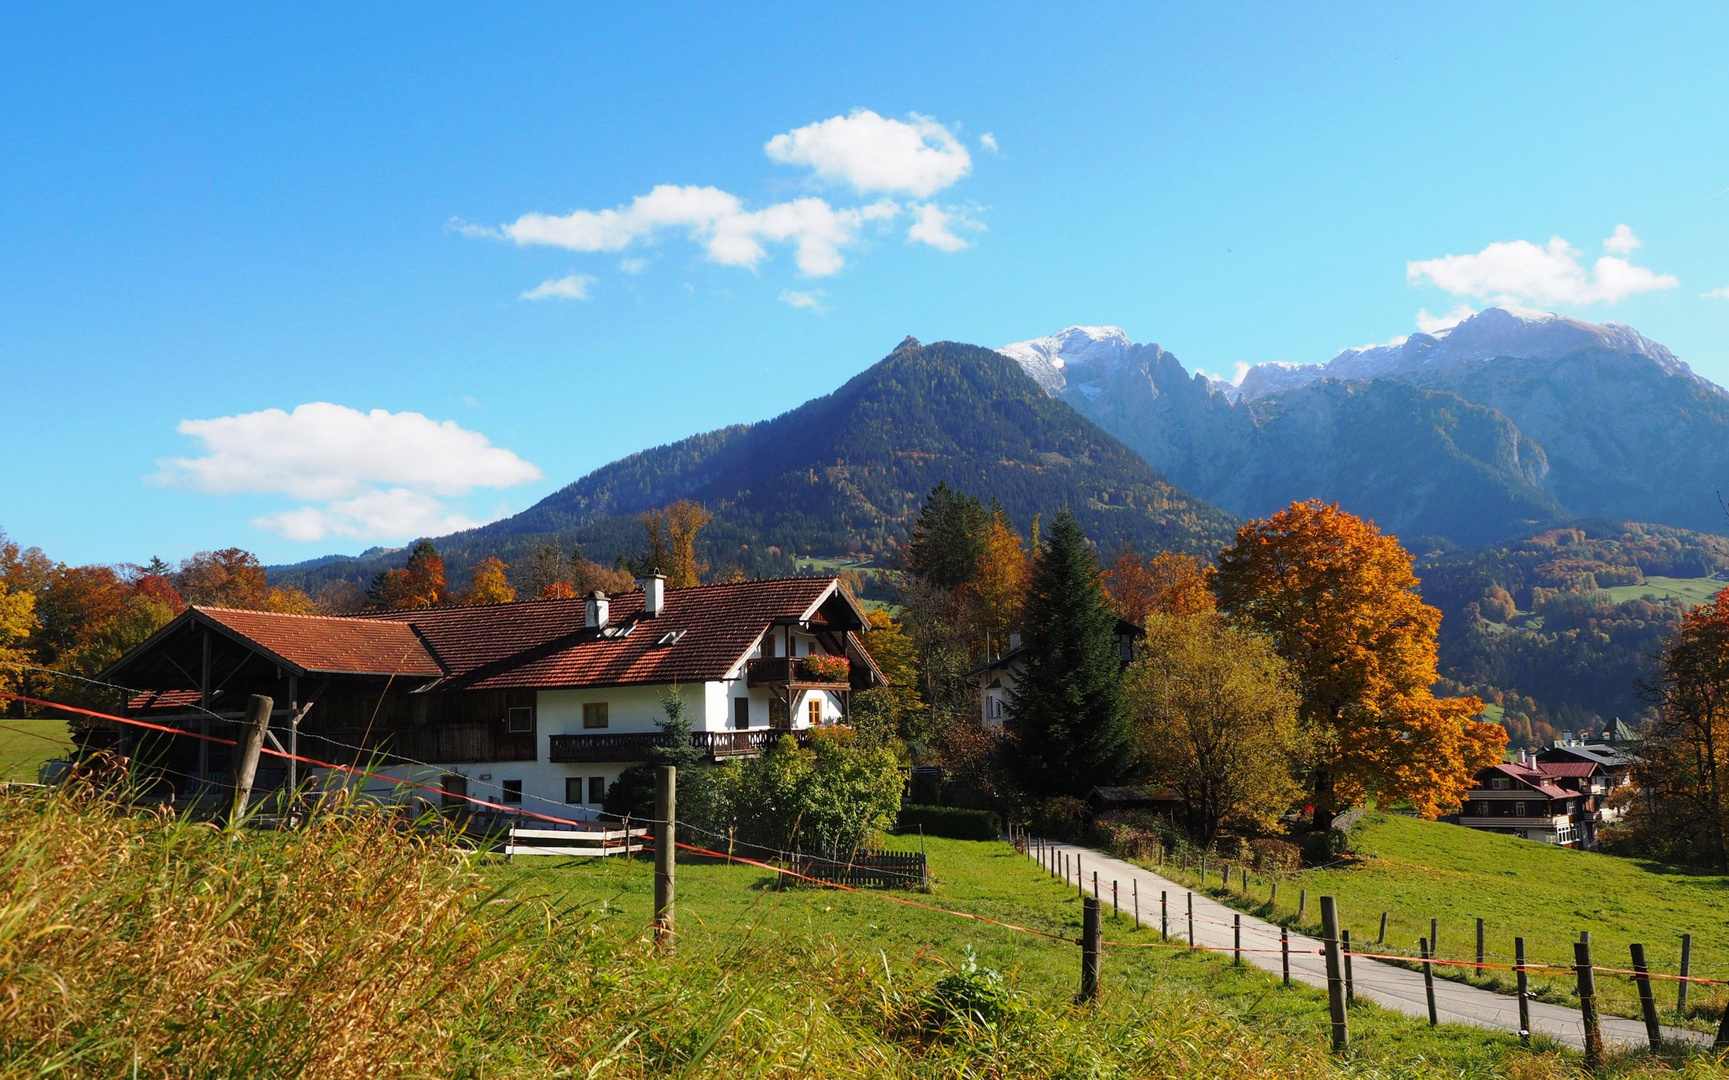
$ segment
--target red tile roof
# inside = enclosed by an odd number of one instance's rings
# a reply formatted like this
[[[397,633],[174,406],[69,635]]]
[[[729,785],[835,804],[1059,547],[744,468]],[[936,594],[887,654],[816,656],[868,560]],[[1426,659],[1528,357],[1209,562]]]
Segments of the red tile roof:
[[[193,610],[224,629],[305,672],[438,677],[445,673],[409,625],[362,618],[288,614],[196,606]]]
[[[1565,799],[1577,797],[1578,793],[1564,790],[1553,785],[1543,773],[1523,765],[1508,763],[1491,767],[1534,788],[1551,799]]]
[[[643,592],[610,596],[608,635],[584,627],[586,599],[532,600],[493,605],[382,613],[360,617],[362,622],[411,624],[449,674],[440,689],[538,688],[708,681],[725,678],[772,624],[817,617],[817,609],[838,592],[833,578],[794,578],[666,589],[661,613],[652,619],[642,615]],[[662,637],[677,633],[675,642],[661,645]],[[865,654],[849,636],[849,647]]]
[[[1539,762],[1536,766],[1537,771],[1544,775],[1556,777],[1588,777],[1604,770],[1600,764],[1593,762],[1572,761],[1568,762]]]

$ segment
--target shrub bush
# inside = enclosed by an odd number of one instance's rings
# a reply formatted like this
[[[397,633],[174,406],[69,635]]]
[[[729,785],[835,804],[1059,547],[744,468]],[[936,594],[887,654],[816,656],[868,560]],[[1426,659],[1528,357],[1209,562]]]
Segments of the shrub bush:
[[[1083,800],[1070,796],[1059,796],[1044,800],[1034,806],[1028,826],[1037,834],[1067,840],[1080,840],[1088,808]]]
[[[898,825],[902,831],[921,827],[926,835],[965,840],[998,840],[1002,834],[998,816],[995,812],[949,807],[922,805],[908,805],[901,809]]]
[[[1294,872],[1300,869],[1302,861],[1302,850],[1297,844],[1281,840],[1267,838],[1251,840],[1249,844],[1252,854],[1254,869],[1265,872]]]

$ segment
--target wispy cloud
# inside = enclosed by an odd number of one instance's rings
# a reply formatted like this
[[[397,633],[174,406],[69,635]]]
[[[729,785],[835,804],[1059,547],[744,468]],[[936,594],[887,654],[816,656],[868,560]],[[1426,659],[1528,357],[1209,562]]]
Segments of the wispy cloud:
[[[809,310],[817,314],[823,314],[827,312],[827,306],[822,302],[826,294],[823,290],[802,291],[798,290],[787,289],[780,292],[778,299],[794,308]]]
[[[1541,245],[1525,240],[1495,242],[1476,253],[1407,262],[1407,278],[1412,284],[1429,283],[1450,294],[1500,304],[1571,305],[1612,304],[1632,295],[1677,287],[1678,278],[1633,265],[1627,257],[1642,244],[1629,227],[1621,224],[1604,243],[1605,252],[1588,270],[1581,262],[1582,253],[1558,236]]]
[[[985,132],[978,137],[978,141],[982,149],[990,153],[995,154],[999,153],[999,146],[997,141],[993,134],[989,132]]]
[[[464,496],[478,488],[508,488],[542,478],[540,470],[508,449],[494,446],[485,435],[413,412],[362,411],[326,402],[301,404],[291,412],[275,409],[210,419],[180,421],[177,431],[203,443],[203,456],[164,459],[152,480],[214,494],[278,494],[308,504],[253,522],[296,540],[313,540],[331,533],[367,539],[392,539],[469,527],[475,523],[443,503],[443,498]]]
[[[1433,334],[1456,325],[1477,313],[1475,309],[1465,304],[1460,304],[1443,314],[1438,315],[1432,314],[1425,308],[1418,311],[1415,320],[1418,329],[1425,334]]]
[[[522,293],[520,299],[531,301],[537,301],[549,299],[586,300],[590,298],[590,288],[598,280],[590,275],[573,274],[557,279],[550,279],[533,288]]]
[[[618,253],[680,236],[701,246],[708,259],[717,264],[756,270],[777,244],[791,248],[797,269],[807,277],[830,277],[845,268],[848,251],[858,245],[869,229],[886,229],[905,214],[911,218],[907,238],[948,253],[971,246],[954,229],[982,229],[958,208],[926,202],[903,205],[887,195],[901,195],[923,200],[955,184],[971,170],[971,157],[951,129],[915,112],[902,121],[860,109],[775,136],[763,148],[770,160],[809,168],[811,183],[843,186],[856,193],[883,195],[872,202],[840,206],[815,193],[754,208],[732,193],[714,186],[662,184],[617,206],[558,214],[531,212],[493,228],[452,218],[446,227],[466,237],[506,240],[521,246],[549,246],[585,253]],[[546,283],[521,295],[526,299],[586,299],[592,279],[576,275]],[[639,273],[647,268],[646,258],[630,255],[619,262],[624,273]]]

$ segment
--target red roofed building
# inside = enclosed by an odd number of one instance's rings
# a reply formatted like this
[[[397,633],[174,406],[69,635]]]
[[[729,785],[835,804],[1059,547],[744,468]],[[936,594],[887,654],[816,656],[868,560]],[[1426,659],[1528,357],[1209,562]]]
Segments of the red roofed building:
[[[659,728],[665,697],[677,692],[693,725],[693,742],[715,759],[755,753],[780,734],[847,722],[852,692],[882,684],[882,675],[855,635],[868,625],[864,612],[833,578],[797,578],[668,589],[655,575],[630,594],[342,616],[307,616],[193,606],[110,668],[102,679],[134,689],[124,704],[127,714],[193,732],[232,737],[249,694],[268,694],[275,702],[270,741],[317,761],[377,767],[383,787],[406,778],[501,804],[575,820],[593,819],[611,782],[666,738]],[[229,748],[215,742],[124,730],[113,733],[124,750],[156,766],[178,798],[220,793],[230,773]],[[266,755],[260,763],[260,787],[288,784],[322,773]]]
[[[1595,830],[1590,823],[1593,808],[1589,795],[1578,788],[1591,783],[1590,774],[1567,765],[1551,766],[1532,759],[1486,767],[1476,774],[1474,788],[1468,792],[1458,822],[1465,826],[1565,846],[1587,848],[1595,847]]]

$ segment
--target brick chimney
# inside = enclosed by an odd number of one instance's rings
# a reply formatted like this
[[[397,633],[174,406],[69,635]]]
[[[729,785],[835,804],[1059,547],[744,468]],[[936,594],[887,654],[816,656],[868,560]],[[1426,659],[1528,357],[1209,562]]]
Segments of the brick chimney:
[[[661,614],[664,604],[665,577],[657,568],[645,577],[643,582],[644,596],[642,611],[645,617],[654,618]]]
[[[587,599],[585,606],[585,627],[592,629],[603,629],[609,624],[609,601],[605,592],[596,590]]]

